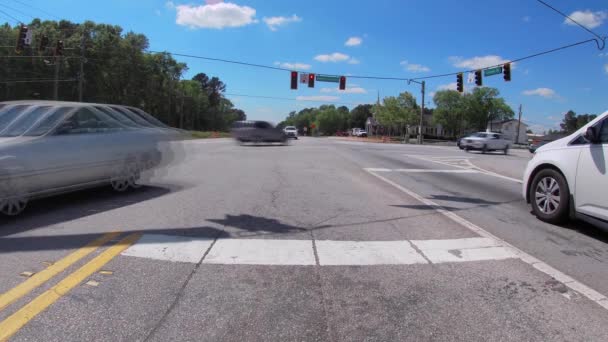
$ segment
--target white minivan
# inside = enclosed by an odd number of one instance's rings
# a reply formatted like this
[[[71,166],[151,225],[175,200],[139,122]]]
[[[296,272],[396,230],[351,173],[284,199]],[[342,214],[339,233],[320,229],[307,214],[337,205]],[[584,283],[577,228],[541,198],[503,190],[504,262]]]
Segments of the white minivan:
[[[559,223],[571,218],[578,218],[608,230],[608,111],[594,120],[569,136],[542,146],[536,150],[534,157],[530,160],[524,175],[523,194],[527,202],[531,204],[534,214],[541,220],[552,223]]]

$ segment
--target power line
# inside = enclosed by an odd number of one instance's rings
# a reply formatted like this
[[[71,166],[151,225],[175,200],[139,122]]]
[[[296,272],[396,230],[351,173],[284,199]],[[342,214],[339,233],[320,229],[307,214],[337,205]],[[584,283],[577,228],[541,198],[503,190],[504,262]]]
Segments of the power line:
[[[559,10],[542,0],[538,0],[536,1],[551,9],[576,24],[599,39],[605,44],[606,37],[602,37],[591,30],[577,21],[573,19],[569,16]],[[604,49],[602,47],[600,50]],[[598,43],[598,47],[599,49],[599,45]]]
[[[284,71],[290,71],[292,70],[283,68],[264,65],[245,62],[216,58],[200,56],[184,54],[173,53],[166,51],[156,51],[148,50],[148,53],[158,53],[162,54],[164,53],[168,53],[174,56],[184,57],[191,58],[207,60],[242,65],[268,69]]]
[[[26,13],[22,11],[6,5],[4,4],[0,4],[0,6],[4,7],[5,8],[9,9],[22,15],[29,17],[33,19],[35,19],[35,17],[30,15],[31,14]]]
[[[537,53],[530,55],[514,59],[510,61],[496,65],[488,66],[478,69],[474,69],[456,72],[436,75],[429,76],[423,77],[413,78],[410,80],[418,80],[449,76],[456,75],[460,73],[473,72],[482,69],[486,69],[501,66],[507,63],[513,63],[533,58],[547,54],[570,48],[587,43],[597,41],[593,38],[587,40],[578,42],[571,44],[548,50]]]
[[[17,83],[37,83],[56,82],[74,82],[78,80],[74,79],[64,79],[60,80],[50,79],[43,79],[39,80],[22,80],[4,81],[0,81],[0,84]]]
[[[12,1],[20,4],[26,7],[36,9],[41,12],[46,14],[57,19],[61,20],[61,18],[40,8],[23,2],[19,0],[12,0]]]
[[[175,56],[199,59],[214,61],[233,64],[255,67],[290,72],[294,70],[284,68],[258,64],[238,61],[225,59],[201,56],[186,54],[174,53],[167,51],[162,52],[149,50],[148,53],[168,53]],[[411,81],[420,80],[443,77],[452,76],[465,72],[473,72],[479,69],[473,69],[462,71],[412,78],[392,77],[375,76],[355,75],[348,76],[348,78],[355,79],[393,80],[400,81]],[[567,45],[533,54],[514,59],[506,63],[513,63],[537,57],[573,47],[595,41],[597,40],[594,38]],[[495,67],[501,66],[505,63],[490,66],[486,66],[480,69],[485,69]],[[338,75],[330,75],[333,76],[340,76]]]
[[[21,21],[10,14],[6,12],[5,11],[0,9],[0,13],[2,13],[8,17],[11,18],[18,23],[21,23]]]

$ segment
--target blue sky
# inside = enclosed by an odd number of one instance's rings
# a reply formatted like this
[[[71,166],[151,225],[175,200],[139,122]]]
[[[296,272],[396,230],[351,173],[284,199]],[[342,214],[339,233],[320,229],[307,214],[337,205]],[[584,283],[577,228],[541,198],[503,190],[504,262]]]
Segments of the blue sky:
[[[301,1],[257,0],[172,0],[88,0],[8,0],[11,6],[45,19],[56,19],[45,12],[77,22],[89,20],[120,25],[127,31],[143,33],[150,39],[150,49],[236,60],[267,65],[297,66],[305,71],[341,75],[365,75],[412,78],[486,66],[590,38],[590,34],[577,26],[569,25],[560,16],[533,0],[496,1],[405,0],[393,1],[313,0]],[[578,113],[600,113],[608,110],[608,48],[600,52],[592,42],[578,47],[518,63],[514,66],[512,83],[505,83],[500,75],[484,79],[484,85],[497,87],[515,111],[522,103],[525,119],[537,131],[556,126],[566,110],[572,109]],[[228,96],[238,107],[245,110],[249,118],[280,122],[289,111],[322,104],[305,100],[345,103],[350,107],[360,103],[374,103],[379,91],[382,98],[410,90],[420,101],[419,86],[401,81],[381,81],[348,78],[346,93],[339,93],[333,83],[317,83],[314,89],[300,86],[297,91],[289,90],[289,73],[178,57],[189,65],[188,79],[198,72],[220,77],[228,86],[228,94],[258,95],[288,98],[293,100],[275,100]],[[608,33],[608,3],[604,0],[581,1],[549,0],[552,5],[575,17],[601,35]],[[439,89],[454,86],[455,76],[427,80],[427,96]],[[432,107],[432,95],[424,102]],[[12,12],[24,21],[30,19]],[[32,4],[28,9],[23,2]]]

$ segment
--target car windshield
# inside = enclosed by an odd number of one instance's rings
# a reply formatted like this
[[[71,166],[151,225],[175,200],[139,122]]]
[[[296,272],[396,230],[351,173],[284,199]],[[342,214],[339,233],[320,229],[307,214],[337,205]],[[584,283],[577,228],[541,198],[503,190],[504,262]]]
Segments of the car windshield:
[[[142,127],[139,125],[133,120],[128,117],[124,114],[116,111],[110,108],[111,107],[99,106],[95,106],[94,108],[102,112],[107,115],[113,119],[118,121],[119,122],[123,125],[129,127]]]
[[[0,111],[0,133],[6,129],[12,121],[16,119],[20,115],[31,107],[27,105],[17,105],[15,106],[8,106]]]
[[[153,125],[136,114],[125,108],[124,107],[112,106],[111,108],[127,117],[139,125],[142,126],[150,128],[155,127],[154,125]]]
[[[158,127],[167,128],[168,126],[163,123],[159,120],[155,118],[151,115],[137,108],[128,107],[124,108],[130,111],[139,116],[151,124]]]
[[[488,135],[487,133],[475,133],[470,136],[471,137],[485,138],[489,136]]]
[[[34,124],[23,136],[39,136],[43,135],[47,133],[52,129],[64,118],[66,114],[74,109],[73,107],[61,107],[56,109],[52,109],[45,117]]]
[[[287,130],[296,130],[296,128],[292,126],[288,126],[284,128]]]
[[[32,107],[21,115],[15,120],[5,129],[0,133],[0,137],[15,137],[21,135],[29,129],[38,121],[43,119],[45,115],[51,108],[51,106],[36,106]]]

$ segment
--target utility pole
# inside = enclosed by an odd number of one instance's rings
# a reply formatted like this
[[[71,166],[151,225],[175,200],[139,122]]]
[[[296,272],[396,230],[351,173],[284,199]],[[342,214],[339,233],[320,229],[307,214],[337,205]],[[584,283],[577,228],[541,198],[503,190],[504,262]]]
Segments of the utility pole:
[[[54,83],[54,87],[53,98],[56,102],[58,99],[58,94],[59,80],[59,76],[61,56],[55,56],[55,68]]]
[[[520,103],[519,110],[519,116],[517,129],[515,145],[519,143],[520,131],[521,126],[522,110],[522,106]]]
[[[411,79],[408,80],[408,85],[412,82],[416,83],[421,85],[421,96],[422,94],[421,103],[421,108],[419,125],[418,144],[423,144],[423,134],[422,130],[423,124],[424,107],[425,95],[425,81],[423,81],[419,82]]]
[[[85,56],[84,58],[85,48],[85,41],[86,33],[83,32],[81,39],[80,52],[80,68],[78,86],[78,101],[81,102],[83,101],[83,94],[84,74],[84,64]]]

